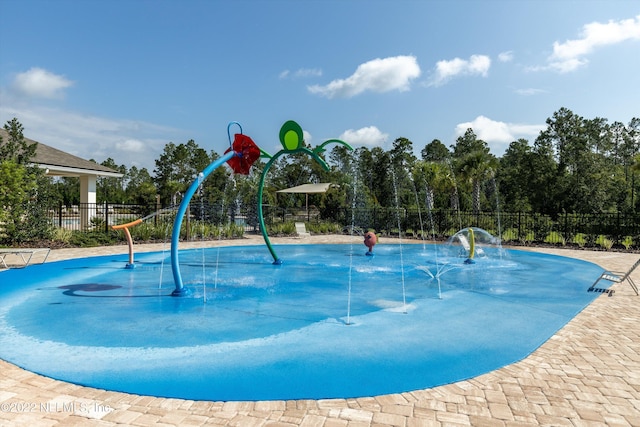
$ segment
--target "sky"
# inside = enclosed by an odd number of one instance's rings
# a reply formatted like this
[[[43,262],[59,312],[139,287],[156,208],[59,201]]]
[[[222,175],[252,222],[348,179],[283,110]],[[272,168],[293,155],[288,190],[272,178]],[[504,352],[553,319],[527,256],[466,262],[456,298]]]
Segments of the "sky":
[[[449,147],[470,127],[501,158],[510,142],[524,137],[532,144],[549,117],[563,107],[586,119],[601,118],[626,124],[640,113],[640,3],[636,0],[385,0],[0,0],[0,123],[16,118],[24,127],[24,136],[84,158],[146,168],[151,174],[167,142],[179,144],[193,139],[201,148],[221,154],[228,148],[227,125],[234,121],[264,150],[274,155],[279,149],[279,129],[286,120],[296,120],[304,129],[306,141],[314,146],[335,137],[358,147],[391,149],[395,138],[409,138],[416,154],[436,138]]]

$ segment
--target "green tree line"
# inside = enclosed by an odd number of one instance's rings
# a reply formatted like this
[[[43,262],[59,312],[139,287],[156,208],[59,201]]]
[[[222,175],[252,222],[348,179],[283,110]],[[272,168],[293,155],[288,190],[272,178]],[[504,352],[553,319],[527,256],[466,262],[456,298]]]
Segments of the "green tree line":
[[[561,108],[546,120],[546,126],[532,142],[522,138],[512,142],[502,157],[496,157],[471,128],[449,145],[435,139],[423,146],[418,157],[413,142],[403,137],[396,138],[390,149],[360,147],[352,151],[337,145],[325,156],[331,170],[326,171],[306,155],[293,155],[279,159],[270,169],[263,194],[263,203],[280,208],[303,208],[306,202],[305,195],[275,193],[282,189],[307,183],[330,182],[334,184],[326,193],[309,195],[309,205],[316,207],[324,218],[331,218],[333,212],[344,207],[392,207],[434,209],[453,209],[472,212],[500,210],[507,212],[531,212],[554,215],[565,212],[574,213],[636,212],[640,206],[638,198],[640,162],[640,118],[634,118],[627,124],[602,118],[585,119],[566,108]],[[199,172],[221,155],[214,151],[207,152],[192,139],[184,143],[168,142],[155,162],[154,171],[117,164],[110,157],[100,164],[122,172],[123,178],[98,178],[97,202],[155,205],[158,196],[162,207],[177,203]],[[61,204],[69,206],[80,203],[78,178],[47,178],[28,162],[36,147],[25,146],[22,125],[14,118],[5,125],[10,141],[0,142],[0,203],[5,230],[17,231],[28,210],[39,206]],[[206,179],[194,199],[232,209],[251,209],[255,206],[258,181],[265,162],[260,158],[249,175],[235,175],[227,168],[219,168]],[[47,203],[33,203],[39,198]]]

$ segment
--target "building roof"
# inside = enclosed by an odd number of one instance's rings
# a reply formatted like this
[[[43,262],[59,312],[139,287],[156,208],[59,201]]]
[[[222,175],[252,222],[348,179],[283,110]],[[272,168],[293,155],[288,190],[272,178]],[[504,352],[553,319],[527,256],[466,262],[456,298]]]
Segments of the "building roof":
[[[36,155],[31,160],[41,168],[45,170],[47,175],[54,176],[60,176],[75,177],[83,175],[90,175],[114,177],[122,177],[123,175],[117,171],[99,164],[92,161],[86,160],[42,143],[25,137],[25,141],[29,144],[37,143]],[[0,135],[4,141],[8,140],[9,136],[5,129],[0,128]]]

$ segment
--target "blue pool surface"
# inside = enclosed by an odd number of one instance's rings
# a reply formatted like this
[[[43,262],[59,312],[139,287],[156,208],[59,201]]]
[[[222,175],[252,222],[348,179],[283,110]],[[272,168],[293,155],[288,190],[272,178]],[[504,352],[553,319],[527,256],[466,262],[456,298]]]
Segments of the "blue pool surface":
[[[171,297],[174,288],[168,251],[136,254],[136,269],[126,269],[127,255],[114,255],[55,262],[0,273],[0,358],[24,368],[63,381],[104,389],[148,395],[203,400],[275,400],[361,397],[422,389],[470,378],[524,359],[599,295],[586,290],[603,269],[585,261],[538,253],[490,248],[470,266],[443,245],[377,245],[374,257],[366,256],[364,245],[340,245],[285,245],[277,248],[284,264],[275,266],[265,246],[242,246],[180,251],[182,278],[192,294],[187,297]]]

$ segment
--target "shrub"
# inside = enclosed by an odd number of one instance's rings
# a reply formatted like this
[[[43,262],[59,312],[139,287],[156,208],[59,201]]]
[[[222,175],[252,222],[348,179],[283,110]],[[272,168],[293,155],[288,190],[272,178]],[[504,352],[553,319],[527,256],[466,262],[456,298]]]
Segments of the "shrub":
[[[454,228],[451,228],[444,232],[444,237],[447,238],[448,238],[455,235],[459,230],[458,230]]]
[[[417,238],[425,240],[425,239],[429,239],[432,237],[428,231],[419,230],[417,231],[416,232],[416,236]]]
[[[603,248],[603,249],[608,250],[613,246],[613,241],[605,236],[600,234],[597,238],[595,243]]]
[[[233,223],[231,223],[226,226],[220,229],[220,233],[223,237],[227,239],[238,238],[242,237],[244,234],[244,227]]]
[[[581,248],[585,246],[587,242],[587,238],[586,234],[582,233],[578,233],[571,239],[571,243],[575,244]]]
[[[52,237],[54,241],[57,241],[65,244],[69,244],[71,240],[72,236],[72,231],[64,228],[56,228],[53,233]]]
[[[121,240],[120,236],[114,232],[105,233],[103,232],[93,232],[73,231],[69,243],[75,246],[84,247],[94,247],[99,246],[112,245]]]
[[[518,233],[516,229],[512,228],[510,228],[505,231],[502,235],[502,240],[503,242],[516,241],[518,236]]]
[[[170,239],[171,229],[172,228],[171,224],[166,224],[160,223],[151,227],[152,231],[151,235],[152,239],[157,240],[166,241]]]
[[[89,224],[90,229],[93,230],[100,231],[105,229],[105,222],[104,218],[96,216],[95,216],[90,219]]]
[[[525,235],[520,238],[521,243],[525,245],[530,244],[535,241],[535,233],[532,231],[528,231]]]
[[[136,226],[129,228],[133,241],[134,240],[146,241],[150,240],[153,233],[153,225],[148,224],[144,222]]]
[[[234,236],[238,238],[244,237],[245,229],[243,225],[232,224],[232,226],[234,230]]]
[[[285,222],[283,223],[273,224],[268,227],[269,234],[274,235],[292,235],[296,234],[295,223],[293,222]]]
[[[551,231],[553,232],[548,233],[544,240],[545,243],[554,244],[561,244],[563,247],[566,243],[566,241],[563,235],[562,234],[555,231]]]
[[[631,236],[625,236],[625,237],[621,242],[621,244],[626,248],[624,249],[629,250],[633,245],[633,237]]]
[[[336,224],[338,227],[336,232],[339,233],[350,235],[357,235],[361,236],[364,234],[364,230],[361,227],[357,226],[351,226],[353,225],[343,227],[341,228]]]

